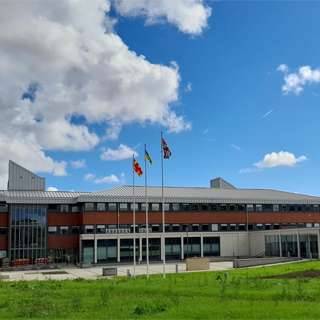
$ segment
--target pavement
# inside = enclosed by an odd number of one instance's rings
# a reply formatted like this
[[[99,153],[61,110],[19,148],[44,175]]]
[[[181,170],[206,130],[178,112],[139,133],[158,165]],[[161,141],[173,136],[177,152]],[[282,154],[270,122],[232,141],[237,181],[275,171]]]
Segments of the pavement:
[[[102,276],[102,268],[108,267],[110,266],[97,266],[89,268],[78,268],[74,266],[65,266],[65,265],[60,268],[62,269],[42,270],[16,271],[8,272],[1,272],[0,277],[5,281],[12,281],[25,280],[29,281],[40,280],[60,280],[81,278],[88,279],[111,278]],[[225,271],[233,269],[233,261],[228,261],[226,262],[210,262],[210,270],[204,270],[202,272],[211,271]],[[178,273],[201,272],[201,271],[186,271],[186,262],[180,262],[178,263],[167,263],[165,269],[166,273],[176,273],[176,265],[178,265]],[[133,263],[126,265],[113,265],[109,267],[117,267],[118,276],[127,276],[127,270],[130,270],[131,275],[134,276],[134,268]],[[149,265],[149,273],[150,275],[163,273],[163,263],[153,263]],[[137,264],[135,270],[135,275],[147,275],[147,268],[146,264]]]

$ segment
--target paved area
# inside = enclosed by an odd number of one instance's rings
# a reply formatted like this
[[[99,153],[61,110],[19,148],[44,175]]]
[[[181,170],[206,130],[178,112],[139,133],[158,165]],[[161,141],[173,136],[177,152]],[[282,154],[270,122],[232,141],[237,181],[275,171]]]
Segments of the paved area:
[[[60,269],[50,270],[17,271],[13,272],[0,272],[1,275],[5,281],[30,280],[59,280],[80,278],[91,279],[95,279],[102,278],[102,268],[107,266],[99,266],[88,268],[83,268],[83,269],[72,266],[69,267],[65,266]],[[232,261],[226,262],[210,262],[210,271],[221,271],[233,269]],[[186,263],[184,263],[166,264],[166,273],[176,273],[176,266],[177,264],[179,273],[193,272],[191,271],[186,271]],[[133,277],[134,274],[134,268],[132,263],[127,265],[117,265],[118,276],[127,276],[127,270],[129,270]],[[161,263],[157,264],[153,263],[149,265],[149,274],[163,274],[163,264]],[[147,274],[147,266],[143,264],[141,265],[136,265],[135,271],[137,276]]]

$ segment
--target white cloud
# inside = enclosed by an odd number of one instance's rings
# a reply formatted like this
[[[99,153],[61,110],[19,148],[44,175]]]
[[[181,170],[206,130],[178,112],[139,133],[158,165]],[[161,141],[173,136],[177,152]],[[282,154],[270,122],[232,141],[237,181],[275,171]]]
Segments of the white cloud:
[[[267,116],[275,110],[273,109],[271,110],[262,116],[259,120],[260,120]]]
[[[276,71],[286,72],[285,73],[289,71],[289,69],[287,65],[285,64],[280,64],[278,68],[277,67]]]
[[[234,148],[239,151],[243,151],[241,148],[231,143],[229,144]]]
[[[0,1],[0,30],[7,30],[0,33],[0,103],[2,122],[0,140],[1,149],[0,162],[0,189],[6,186],[7,162],[11,159],[36,172],[45,172],[57,175],[66,175],[66,161],[55,161],[46,155],[46,151],[58,150],[71,151],[92,150],[103,138],[116,140],[123,126],[133,123],[156,125],[162,125],[170,132],[178,132],[191,129],[191,123],[171,109],[170,104],[179,100],[178,93],[180,78],[177,62],[167,66],[151,63],[131,50],[113,30],[114,19],[109,18],[110,0],[98,0],[96,1]],[[167,21],[176,25],[181,31],[195,35],[200,33],[206,26],[211,9],[203,6],[200,0],[182,1],[127,1],[117,2],[116,6],[119,14],[137,16],[133,12],[143,13],[149,23],[154,23],[164,16]],[[104,124],[107,128],[105,137],[98,136],[90,126],[95,123]],[[138,10],[134,9],[135,3],[139,3]]]
[[[193,87],[192,88],[192,84],[193,83],[189,82],[186,87],[185,90],[185,92],[189,92],[192,91]]]
[[[211,8],[203,5],[203,0],[190,0],[176,1],[156,0],[158,1],[150,0],[129,1],[125,0],[114,0],[116,11],[122,15],[134,17],[141,16],[146,18],[146,24],[154,24],[168,22],[177,26],[181,32],[193,35],[200,35],[204,29],[208,27],[207,21],[211,14]]]
[[[258,171],[259,170],[252,168],[254,169],[250,168],[243,168],[238,172],[241,174],[246,173],[250,173]]]
[[[298,72],[296,73],[286,74],[284,79],[285,83],[282,87],[282,91],[286,94],[292,92],[298,95],[303,91],[303,86],[307,84],[318,83],[320,82],[320,68],[312,70],[310,66],[302,66],[304,67],[300,67]]]
[[[121,177],[120,175],[121,179],[121,183],[124,184],[125,184],[125,173],[121,173]]]
[[[86,160],[84,159],[80,159],[76,161],[74,161],[70,160],[70,162],[71,166],[75,169],[82,168],[86,167]]]
[[[95,178],[95,174],[94,174],[89,173],[85,175],[84,178],[85,181],[93,180]]]
[[[54,187],[49,187],[48,186],[47,191],[58,191],[58,189]]]
[[[112,174],[113,175],[107,176],[105,177],[100,179],[96,179],[94,182],[95,184],[106,183],[118,183],[121,181],[116,177],[118,176],[116,176]]]
[[[298,163],[307,160],[307,158],[303,155],[297,158],[296,158],[294,154],[287,152],[280,151],[279,153],[273,152],[271,154],[267,154],[265,155],[263,160],[256,163],[253,165],[259,168],[268,168],[280,166],[294,166]]]
[[[204,135],[208,133],[211,129],[208,128],[204,130],[203,133]]]
[[[115,150],[109,148],[105,149],[107,150],[103,149],[103,153],[100,156],[101,160],[106,161],[114,161],[127,159],[133,157],[133,154],[136,158],[138,155],[138,153],[136,151],[129,147],[123,144],[119,144],[121,145]]]

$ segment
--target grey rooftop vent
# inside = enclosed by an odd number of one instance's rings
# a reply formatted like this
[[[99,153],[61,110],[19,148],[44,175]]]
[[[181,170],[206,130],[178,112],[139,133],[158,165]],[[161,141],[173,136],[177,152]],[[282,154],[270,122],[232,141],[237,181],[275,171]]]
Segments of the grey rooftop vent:
[[[46,182],[45,178],[42,178],[14,162],[9,159],[9,170],[8,175],[9,173],[8,184],[8,190],[26,190],[41,191],[45,191]]]
[[[236,187],[235,187],[223,179],[219,177],[219,178],[214,179],[210,180],[210,186],[211,188],[226,189],[236,189]]]

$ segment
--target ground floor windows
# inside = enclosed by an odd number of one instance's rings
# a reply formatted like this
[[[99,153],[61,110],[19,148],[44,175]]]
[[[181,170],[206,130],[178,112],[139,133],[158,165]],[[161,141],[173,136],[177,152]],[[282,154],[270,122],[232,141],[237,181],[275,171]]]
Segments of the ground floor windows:
[[[83,240],[82,245],[82,258],[83,262],[94,262],[94,240]]]
[[[265,237],[265,255],[268,256],[280,256],[279,235],[268,235],[266,236]]]
[[[281,235],[281,240],[282,256],[284,257],[288,257],[288,256],[292,257],[296,257],[298,256],[298,252],[297,235]]]
[[[104,240],[98,240],[97,243],[97,262],[117,262],[117,240],[115,239],[106,239]]]
[[[300,235],[300,253],[302,258],[311,258],[318,258],[318,246],[317,235],[315,234],[310,234],[308,235]]]
[[[120,239],[120,262],[126,262],[135,260],[133,258],[134,250],[133,239]],[[139,239],[136,239],[135,246],[136,256],[136,260],[138,263],[139,255]]]
[[[185,258],[192,257],[200,257],[201,255],[201,241],[200,237],[185,237],[184,240],[184,256]]]
[[[159,238],[149,238],[148,240],[149,260],[152,261],[160,260],[161,258],[161,239]],[[146,239],[142,239],[142,261],[146,261],[146,255],[147,257],[146,250]]]
[[[204,237],[203,240],[203,256],[220,256],[220,237]]]
[[[170,260],[181,259],[181,238],[166,238],[165,243],[165,248],[166,260]]]
[[[49,257],[51,263],[61,263],[63,262],[73,264],[78,262],[79,251],[77,248],[73,248],[67,249],[69,248],[65,248],[61,249],[48,249],[48,259]]]

